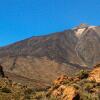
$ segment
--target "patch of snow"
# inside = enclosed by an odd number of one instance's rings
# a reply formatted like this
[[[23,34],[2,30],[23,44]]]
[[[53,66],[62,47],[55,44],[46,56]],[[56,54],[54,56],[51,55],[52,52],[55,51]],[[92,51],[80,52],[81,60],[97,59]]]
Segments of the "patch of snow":
[[[79,38],[80,38],[80,37],[85,30],[86,28],[85,27],[83,28],[75,28],[73,29],[75,32],[76,37]],[[87,29],[87,30],[90,29],[94,29],[94,31],[96,26],[89,26]]]
[[[93,28],[94,30],[96,26],[90,26],[87,28]]]
[[[77,29],[75,32],[76,37],[78,37],[79,38],[86,28],[80,28],[82,29]]]

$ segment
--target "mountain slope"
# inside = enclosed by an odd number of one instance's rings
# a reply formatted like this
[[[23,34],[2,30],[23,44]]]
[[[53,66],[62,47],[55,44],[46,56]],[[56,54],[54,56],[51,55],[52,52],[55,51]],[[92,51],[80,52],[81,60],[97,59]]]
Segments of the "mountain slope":
[[[44,82],[49,83],[58,76],[62,74],[66,74],[71,75],[76,71],[78,71],[83,68],[85,68],[81,66],[86,66],[90,65],[91,66],[95,64],[99,63],[100,59],[100,44],[99,46],[100,40],[100,27],[94,27],[85,25],[81,25],[73,29],[64,31],[65,32],[60,32],[54,33],[50,35],[37,37],[33,37],[10,45],[5,47],[0,48],[0,63],[4,66],[4,70],[8,72],[13,73],[17,75],[31,79],[36,79],[46,81]]]
[[[86,65],[91,66],[98,64],[100,61],[100,27],[96,27],[94,28],[88,28],[81,36],[76,46],[76,51],[78,55]]]
[[[53,34],[48,36],[38,37],[33,37],[29,39],[24,40],[14,44],[0,49],[0,57],[5,56],[30,56],[41,57],[45,56],[51,59],[56,59],[61,61],[62,62],[66,62],[67,57],[63,57],[68,55],[68,57],[70,57],[72,59],[74,58],[70,56],[69,55],[71,54],[73,56],[75,55],[75,53],[74,49],[77,42],[77,38],[74,36],[74,32],[71,30],[67,30],[69,31],[62,32],[56,33],[58,34]]]

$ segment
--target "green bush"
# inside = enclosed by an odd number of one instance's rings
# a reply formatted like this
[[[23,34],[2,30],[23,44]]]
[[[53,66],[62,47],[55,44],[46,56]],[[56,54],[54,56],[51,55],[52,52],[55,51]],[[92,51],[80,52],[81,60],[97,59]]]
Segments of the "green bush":
[[[88,83],[84,84],[84,89],[89,92],[90,92],[90,90],[95,86],[91,83]]]
[[[77,74],[80,79],[83,79],[88,77],[88,71],[84,70],[79,70],[81,71]]]

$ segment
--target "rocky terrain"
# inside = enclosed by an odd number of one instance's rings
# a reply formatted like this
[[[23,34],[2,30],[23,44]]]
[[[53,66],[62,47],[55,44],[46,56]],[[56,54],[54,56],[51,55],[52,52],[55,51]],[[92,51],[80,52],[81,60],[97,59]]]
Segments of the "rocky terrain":
[[[24,85],[20,83],[16,83],[16,82],[11,80],[8,78],[4,77],[0,78],[0,100],[100,100],[100,65],[96,65],[92,71],[81,70],[78,74],[77,72],[76,75],[72,77],[66,76],[67,75],[62,75],[52,82],[52,84],[48,89],[44,88],[43,90],[37,90],[31,87],[31,88],[26,85]]]
[[[75,77],[71,77],[64,75],[63,75],[59,77],[54,81],[53,82],[53,86],[50,86],[52,87],[48,90],[47,97],[51,97],[56,98],[53,100],[100,100],[100,65],[98,65],[91,71],[87,71],[81,70]]]

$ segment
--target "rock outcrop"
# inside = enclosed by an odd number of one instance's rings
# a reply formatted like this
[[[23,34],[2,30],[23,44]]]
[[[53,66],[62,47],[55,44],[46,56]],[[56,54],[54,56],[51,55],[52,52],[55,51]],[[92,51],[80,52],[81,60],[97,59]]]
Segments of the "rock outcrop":
[[[90,72],[89,76],[89,80],[95,81],[99,83],[100,83],[100,64],[98,65],[96,65],[93,71]]]
[[[78,77],[77,75],[73,77],[69,77],[65,75],[63,75],[59,77],[54,81],[53,80],[53,85],[48,91],[47,96],[53,96],[58,100],[95,100],[95,99],[99,100],[100,98],[99,99],[100,89],[100,64],[96,66],[95,66],[93,70],[91,71],[84,71],[86,70],[82,71],[84,70],[80,71],[80,73],[79,72]],[[82,77],[83,78],[80,78],[80,74]],[[85,75],[86,73],[86,77],[83,77]],[[90,96],[90,97],[88,96],[89,94]]]
[[[77,97],[77,100],[79,100],[80,97],[78,93],[77,89],[76,89],[72,86],[67,86],[61,85],[61,86],[53,91],[51,95],[55,96],[56,97],[61,98],[61,100],[76,100]]]

